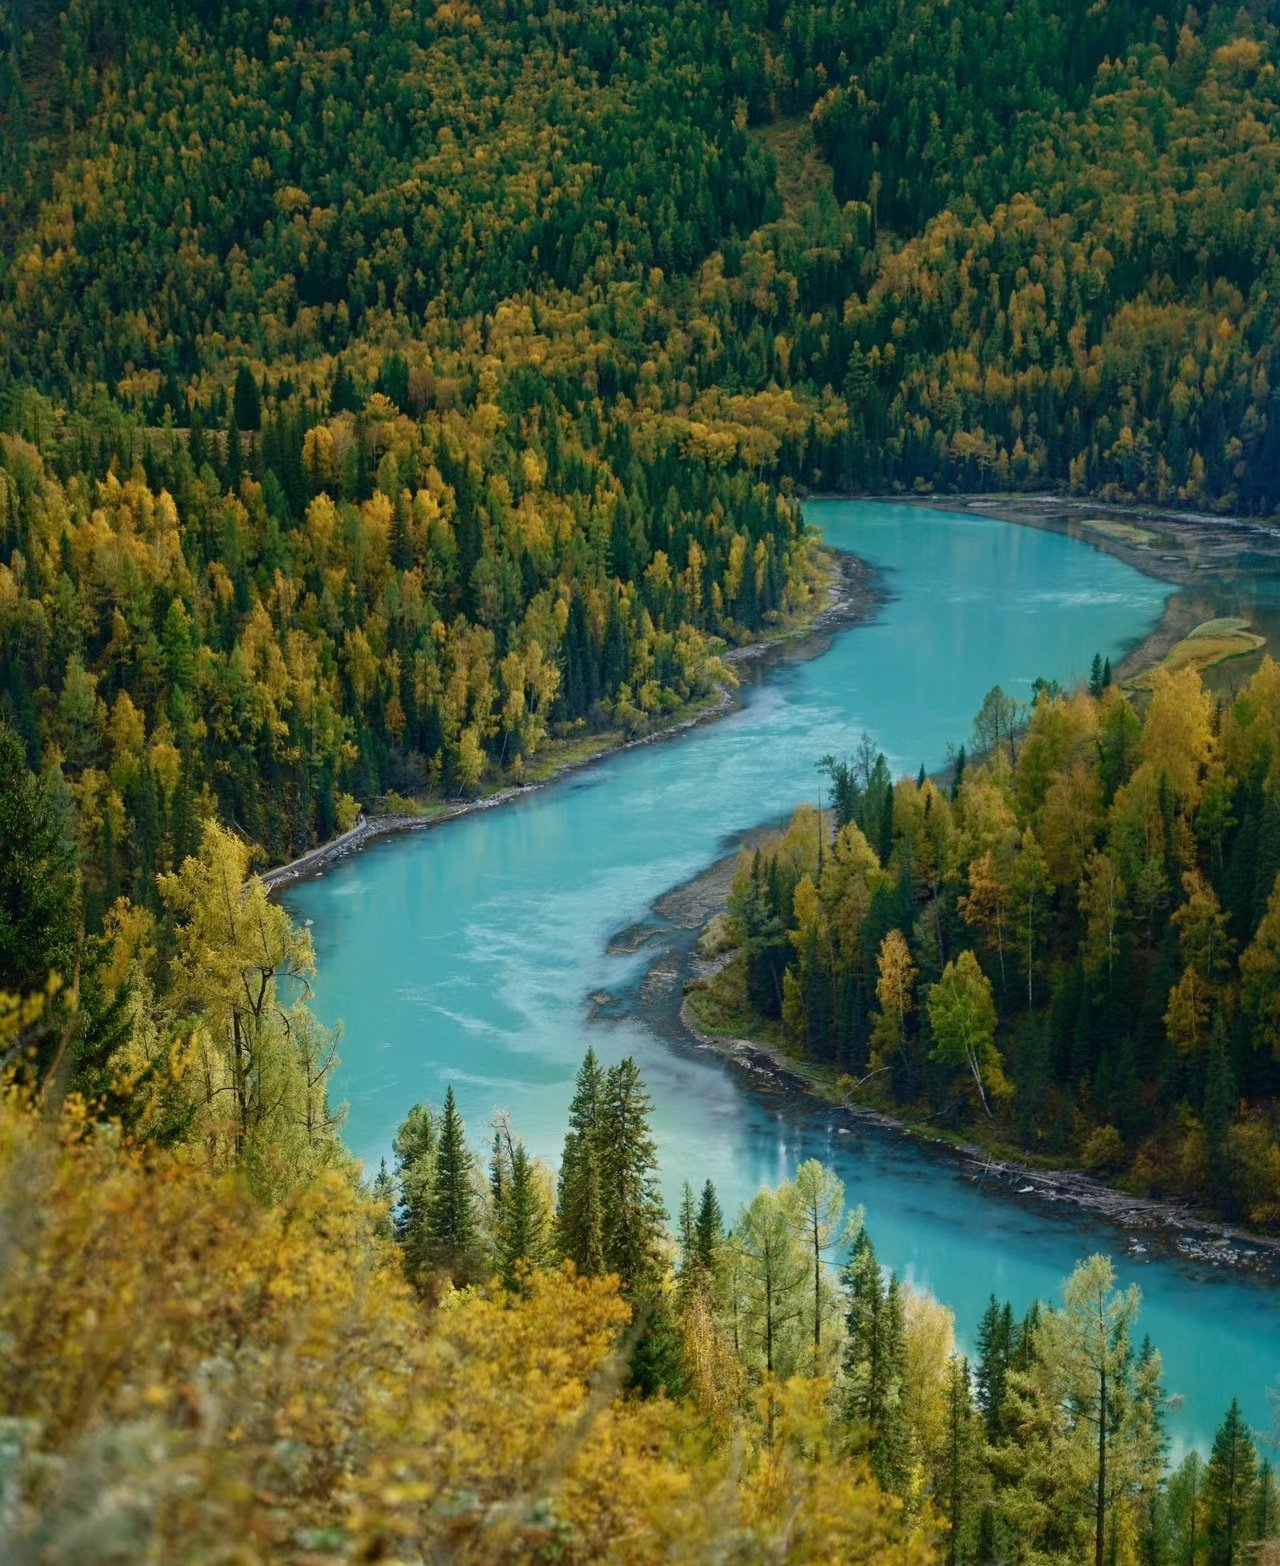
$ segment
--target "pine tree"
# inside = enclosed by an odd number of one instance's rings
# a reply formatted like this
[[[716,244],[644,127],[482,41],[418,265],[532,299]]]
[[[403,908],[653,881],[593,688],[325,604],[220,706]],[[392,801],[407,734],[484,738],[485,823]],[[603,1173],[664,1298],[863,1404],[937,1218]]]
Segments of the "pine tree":
[[[944,1442],[937,1461],[937,1498],[940,1511],[947,1525],[947,1566],[956,1566],[970,1555],[967,1546],[975,1511],[976,1491],[981,1461],[981,1427],[974,1408],[967,1358],[953,1354],[948,1366],[945,1394],[946,1406]]]
[[[257,384],[249,367],[242,363],[237,372],[233,393],[233,414],[235,425],[241,431],[257,431],[261,423],[261,399]]]
[[[697,1214],[695,1238],[699,1265],[709,1274],[714,1270],[724,1238],[723,1216],[714,1185],[707,1179],[702,1190]]]
[[[474,1158],[466,1142],[465,1127],[457,1108],[451,1084],[447,1091],[440,1126],[434,1189],[428,1226],[434,1260],[457,1277],[465,1275],[473,1258],[477,1229],[473,1182]]]
[[[1201,1559],[1204,1465],[1199,1453],[1192,1449],[1169,1476],[1165,1488],[1170,1566],[1197,1566]]]
[[[977,1333],[978,1365],[976,1375],[976,1398],[989,1442],[998,1437],[1013,1344],[1014,1328],[1012,1308],[1007,1302],[1002,1306],[993,1292],[981,1319]]]
[[[651,1103],[634,1059],[626,1057],[607,1071],[601,1105],[598,1159],[602,1197],[604,1259],[607,1269],[618,1274],[626,1288],[634,1285],[654,1269],[662,1241],[666,1216],[658,1185],[656,1148],[649,1127]]]
[[[387,1166],[386,1159],[382,1158],[379,1165],[379,1170],[370,1188],[370,1193],[374,1203],[384,1207],[385,1215],[378,1218],[376,1226],[379,1234],[385,1238],[394,1238],[393,1214],[396,1203],[396,1189],[395,1182]]]
[[[1203,1124],[1213,1197],[1222,1202],[1229,1196],[1230,1171],[1227,1153],[1227,1138],[1236,1101],[1236,1093],[1230,1062],[1225,1015],[1220,1008],[1212,1025],[1206,1071],[1203,1110]]]
[[[1125,1446],[1128,1472],[1120,1472],[1121,1485],[1128,1485],[1139,1501],[1139,1545],[1141,1557],[1149,1566],[1158,1566],[1164,1553],[1165,1525],[1163,1483],[1166,1465],[1167,1443],[1164,1414],[1166,1401],[1163,1384],[1161,1359],[1148,1334],[1143,1337],[1126,1398],[1117,1400]]]
[[[511,1156],[509,1176],[497,1223],[497,1257],[501,1278],[508,1288],[520,1287],[522,1272],[526,1269],[544,1267],[549,1260],[550,1246],[548,1214],[537,1184],[536,1175],[523,1143],[516,1141]]]
[[[52,970],[68,982],[72,975],[76,935],[73,841],[61,816],[47,780],[38,780],[28,769],[23,744],[16,733],[0,719],[0,842],[5,850],[0,855],[0,990],[24,995],[42,988]]]
[[[420,1280],[428,1268],[430,1256],[430,1226],[436,1167],[436,1130],[434,1118],[428,1106],[420,1104],[412,1107],[396,1134],[393,1144],[395,1163],[394,1189],[398,1197],[393,1212],[394,1233],[405,1254],[406,1269],[411,1279]]]
[[[906,1348],[905,1318],[900,1281],[895,1273],[891,1273],[885,1291],[883,1321],[883,1347],[880,1357],[884,1370],[884,1384],[881,1407],[877,1416],[877,1432],[872,1455],[872,1469],[882,1486],[890,1492],[903,1494],[907,1485],[911,1442],[902,1407]]]
[[[1159,1360],[1154,1356],[1148,1366],[1154,1386],[1139,1398],[1130,1333],[1141,1299],[1136,1286],[1118,1291],[1112,1262],[1100,1253],[1079,1263],[1063,1287],[1063,1307],[1047,1313],[1036,1335],[1036,1351],[1058,1387],[1058,1399],[1071,1411],[1071,1427],[1081,1444],[1081,1470],[1089,1473],[1092,1503],[1095,1566],[1105,1566],[1109,1517],[1118,1498],[1142,1489],[1153,1439],[1149,1424],[1158,1402]]]
[[[963,782],[967,764],[967,754],[965,745],[962,743],[957,751],[954,764],[950,795],[953,802],[958,799]]]
[[[604,1080],[595,1051],[589,1047],[578,1073],[570,1107],[557,1190],[557,1242],[560,1253],[573,1262],[580,1274],[591,1276],[604,1271],[603,1221],[599,1163],[597,1158]]]
[[[630,1384],[646,1397],[662,1393],[677,1399],[684,1396],[688,1385],[679,1320],[657,1277],[649,1276],[634,1301],[635,1318],[641,1325],[641,1331],[631,1355],[628,1368]]]
[[[750,1204],[740,1210],[730,1243],[736,1260],[737,1305],[741,1330],[740,1349],[745,1361],[755,1372],[785,1380],[798,1372],[808,1359],[805,1321],[808,1263],[797,1226],[798,1207],[793,1187],[785,1184],[776,1190],[761,1189]]]
[[[904,1483],[908,1441],[901,1413],[901,1392],[904,1374],[905,1332],[900,1288],[896,1276],[885,1279],[868,1234],[861,1229],[844,1272],[848,1303],[846,1315],[847,1334],[843,1365],[845,1386],[844,1419],[866,1438],[875,1475],[886,1488],[899,1491]]]
[[[1268,1459],[1259,1464],[1254,1503],[1249,1531],[1252,1540],[1265,1541],[1273,1538],[1276,1532],[1280,1499],[1277,1494],[1277,1487],[1273,1465]]]
[[[680,1270],[682,1279],[691,1279],[699,1266],[696,1226],[696,1214],[692,1189],[686,1180],[683,1184],[678,1223],[678,1239],[680,1250]]]
[[[1244,1419],[1238,1400],[1233,1400],[1215,1437],[1205,1476],[1204,1493],[1208,1566],[1234,1566],[1243,1555],[1242,1547],[1247,1540],[1257,1484],[1257,1454],[1252,1434]]]
[[[797,1172],[794,1183],[798,1208],[798,1222],[808,1256],[810,1295],[808,1318],[812,1341],[812,1374],[819,1375],[823,1370],[823,1326],[834,1310],[833,1292],[827,1280],[826,1253],[838,1237],[843,1213],[844,1184],[834,1172],[815,1159],[808,1159]]]

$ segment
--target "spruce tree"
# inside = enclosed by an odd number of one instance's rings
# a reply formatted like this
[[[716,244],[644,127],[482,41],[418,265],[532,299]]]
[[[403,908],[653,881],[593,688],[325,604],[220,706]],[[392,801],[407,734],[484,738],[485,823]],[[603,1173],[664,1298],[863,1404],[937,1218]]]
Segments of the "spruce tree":
[[[678,1220],[678,1237],[680,1249],[680,1269],[682,1278],[691,1278],[698,1269],[699,1261],[697,1247],[696,1214],[692,1189],[689,1182],[685,1181],[682,1188],[681,1203]]]
[[[632,1287],[654,1271],[664,1232],[666,1213],[658,1186],[656,1148],[648,1125],[652,1105],[634,1059],[626,1057],[607,1071],[600,1113],[599,1168],[602,1199],[604,1259],[607,1269],[618,1274],[626,1288]]]
[[[512,1153],[507,1186],[498,1216],[497,1235],[497,1257],[502,1280],[508,1288],[520,1287],[523,1270],[545,1266],[549,1258],[550,1244],[546,1209],[537,1186],[536,1175],[523,1143],[517,1142]]]
[[[650,1275],[634,1300],[635,1319],[642,1327],[628,1364],[629,1383],[644,1396],[655,1396],[662,1393],[679,1400],[689,1389],[680,1322],[656,1275]]]
[[[1192,1449],[1168,1477],[1165,1486],[1165,1504],[1170,1566],[1196,1566],[1201,1559],[1204,1465],[1199,1453]]]
[[[430,1258],[430,1224],[436,1165],[436,1130],[434,1118],[428,1106],[420,1104],[412,1107],[396,1134],[393,1144],[395,1163],[394,1187],[397,1199],[393,1212],[394,1233],[405,1254],[406,1269],[411,1279],[420,1280],[428,1267]]]
[[[451,1084],[447,1091],[440,1127],[435,1179],[429,1223],[429,1233],[434,1261],[457,1276],[465,1275],[473,1255],[477,1232],[473,1183],[474,1160],[466,1141],[465,1126],[457,1108]]]
[[[379,1170],[370,1188],[370,1194],[374,1203],[380,1205],[384,1210],[375,1221],[375,1228],[380,1237],[388,1239],[394,1238],[394,1227],[393,1214],[396,1202],[396,1191],[395,1182],[388,1168],[385,1157],[380,1160]]]
[[[723,1218],[714,1185],[709,1179],[704,1184],[699,1203],[696,1221],[696,1245],[699,1264],[708,1274],[714,1270],[724,1235]]]
[[[883,1378],[875,1420],[875,1436],[872,1453],[872,1469],[883,1488],[893,1493],[904,1494],[909,1476],[911,1438],[903,1405],[903,1391],[906,1379],[906,1340],[905,1313],[900,1282],[894,1272],[889,1278],[884,1297],[882,1348],[879,1356]]]
[[[1208,1566],[1236,1566],[1247,1540],[1257,1484],[1257,1454],[1252,1434],[1244,1418],[1237,1399],[1233,1400],[1215,1437],[1205,1476],[1204,1492]]]
[[[967,762],[966,746],[962,743],[959,748],[955,758],[950,795],[953,802],[957,800],[964,780]]]
[[[557,1244],[561,1255],[572,1261],[580,1274],[592,1276],[604,1270],[603,1227],[599,1163],[597,1155],[604,1081],[595,1051],[589,1047],[578,1073],[570,1107],[557,1190]]]
[[[974,1407],[967,1358],[954,1354],[948,1363],[945,1393],[945,1427],[942,1445],[937,1461],[937,1497],[939,1509],[947,1524],[947,1566],[959,1566],[960,1560],[968,1558],[967,1544],[973,1530],[971,1525],[975,1514],[975,1491],[980,1473],[982,1436],[981,1426]]]
[[[1250,1529],[1250,1535],[1253,1540],[1264,1541],[1273,1538],[1276,1533],[1277,1523],[1280,1518],[1275,1474],[1271,1461],[1264,1460],[1259,1466]]]
[[[1227,1138],[1233,1114],[1237,1104],[1237,1095],[1231,1067],[1225,1016],[1221,1008],[1215,1016],[1212,1025],[1204,1089],[1203,1120],[1205,1143],[1214,1200],[1224,1203],[1229,1199],[1230,1163],[1227,1154]]]
[[[0,719],[0,903],[0,990],[23,995],[41,989],[53,970],[69,983],[74,963],[76,939],[75,850],[48,780],[38,780],[28,769],[24,746],[16,732]]]
[[[909,1441],[902,1409],[902,1392],[905,1373],[905,1325],[900,1286],[895,1275],[886,1282],[868,1234],[860,1231],[844,1273],[848,1304],[846,1315],[847,1336],[843,1364],[845,1383],[844,1413],[847,1422],[866,1438],[874,1472],[884,1488],[899,1492],[905,1484]]]
[[[242,431],[257,431],[261,423],[261,399],[258,386],[247,364],[241,364],[237,372],[233,393],[233,415],[236,427]]]
[[[976,1398],[989,1442],[997,1440],[1008,1372],[1013,1348],[1014,1328],[1012,1308],[1007,1302],[1002,1306],[993,1292],[981,1319],[977,1334],[978,1362],[976,1376]]]

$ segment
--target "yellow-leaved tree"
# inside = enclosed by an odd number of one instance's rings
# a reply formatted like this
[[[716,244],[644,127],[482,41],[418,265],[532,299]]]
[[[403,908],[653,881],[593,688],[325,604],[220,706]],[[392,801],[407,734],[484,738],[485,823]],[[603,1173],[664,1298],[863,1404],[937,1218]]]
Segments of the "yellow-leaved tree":
[[[0,1097],[0,1414],[6,1420],[5,1561],[83,1566],[109,1559],[142,1563],[435,1561],[495,1565],[553,1557],[565,1565],[695,1563],[927,1562],[927,1542],[857,1462],[833,1447],[824,1378],[769,1387],[771,1440],[751,1416],[734,1420],[735,1439],[710,1440],[697,1411],[658,1396],[644,1401],[623,1393],[632,1338],[615,1278],[579,1279],[570,1268],[530,1273],[515,1293],[495,1285],[448,1293],[430,1308],[408,1287],[381,1208],[340,1171],[328,1171],[270,1207],[254,1199],[238,1177],[201,1168],[184,1153],[132,1150],[69,1103],[56,1123],[15,1088]]]
[[[187,1082],[195,1119],[192,1138],[203,1147],[212,1168],[240,1167],[261,1196],[277,1195],[302,1176],[346,1158],[337,1135],[340,1118],[328,1107],[327,1084],[335,1058],[335,1040],[305,1008],[306,980],[315,967],[311,941],[269,897],[262,879],[249,873],[250,848],[231,832],[210,821],[204,826],[199,853],[185,860],[178,871],[159,877],[161,898],[173,917],[177,950],[170,967],[169,1001],[174,1032],[192,1039]]]

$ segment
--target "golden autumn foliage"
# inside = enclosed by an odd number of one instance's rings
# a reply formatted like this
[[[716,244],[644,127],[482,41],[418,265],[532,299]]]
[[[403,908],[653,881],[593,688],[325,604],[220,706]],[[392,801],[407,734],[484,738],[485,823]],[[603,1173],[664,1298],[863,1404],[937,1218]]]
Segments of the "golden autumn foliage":
[[[840,1091],[958,1125],[972,1120],[1032,1153],[1071,1159],[1159,1194],[1178,1193],[1256,1225],[1272,1226],[1280,1209],[1280,1107],[1274,1076],[1280,1030],[1280,667],[1265,655],[1230,699],[1214,696],[1191,665],[1124,689],[1105,682],[1099,658],[1091,688],[1042,690],[1026,709],[995,688],[974,721],[974,748],[948,791],[927,777],[894,782],[866,736],[853,763],[827,764],[833,807],[821,827],[811,806],[741,860],[722,933],[736,950],[689,997],[704,1025],[739,1036],[776,1037],[831,1073]]]
[[[7,1457],[0,1483],[10,1562],[157,1562],[524,1560],[551,1550],[564,1562],[789,1561],[925,1561],[928,1550],[860,1469],[827,1447],[821,1397],[814,1385],[777,1390],[782,1410],[771,1445],[750,1420],[729,1441],[713,1442],[694,1409],[624,1394],[629,1310],[610,1279],[577,1279],[569,1269],[531,1274],[519,1295],[492,1288],[447,1293],[436,1307],[423,1307],[404,1279],[396,1246],[381,1236],[386,1212],[334,1172],[264,1208],[232,1176],[209,1173],[188,1153],[146,1154],[86,1119],[74,1101],[52,1120],[14,1087],[0,1101],[0,1396]]]

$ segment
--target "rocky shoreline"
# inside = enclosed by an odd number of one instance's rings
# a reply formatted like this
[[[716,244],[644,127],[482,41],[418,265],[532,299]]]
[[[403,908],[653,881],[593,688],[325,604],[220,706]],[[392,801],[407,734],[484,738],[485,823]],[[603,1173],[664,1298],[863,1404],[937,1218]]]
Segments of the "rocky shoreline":
[[[1139,1236],[1153,1243],[1151,1248],[1173,1252],[1185,1259],[1217,1268],[1239,1269],[1267,1275],[1280,1275],[1280,1239],[1199,1216],[1186,1204],[1126,1193],[1080,1171],[1043,1168],[991,1152],[980,1145],[936,1136],[926,1128],[890,1114],[831,1096],[806,1074],[803,1064],[776,1047],[753,1039],[711,1036],[699,1028],[686,999],[678,1010],[681,1027],[698,1046],[712,1050],[742,1068],[757,1089],[801,1093],[829,1104],[852,1124],[874,1127],[922,1143],[960,1167],[967,1179],[1000,1191],[1005,1197],[1089,1212],[1129,1233],[1128,1253],[1138,1258],[1149,1251]]]
[[[829,1103],[852,1121],[922,1142],[963,1167],[967,1177],[1012,1197],[1086,1211],[1130,1232],[1129,1252],[1140,1257],[1147,1249],[1139,1234],[1187,1259],[1213,1266],[1280,1273],[1280,1239],[1200,1216],[1186,1204],[1130,1194],[1080,1171],[1047,1169],[932,1133],[928,1128],[884,1112],[836,1098],[785,1051],[760,1040],[709,1035],[699,1027],[686,998],[681,1000],[676,1018],[681,1032],[698,1047],[714,1050],[743,1069],[758,1088],[802,1093]],[[1230,564],[1245,545],[1280,558],[1280,532],[1243,519],[1138,510],[1042,496],[878,497],[927,509],[973,513],[1077,536],[1136,568],[1184,590],[1204,587],[1203,571]],[[679,931],[695,932],[722,909],[740,849],[736,849],[654,902],[654,912]],[[686,986],[714,970],[690,941],[657,956],[641,991],[645,1004],[661,1005],[662,995],[683,994]],[[1125,679],[1153,666],[1196,622],[1178,593],[1153,631],[1131,650],[1115,672]],[[1082,530],[1086,517],[1109,519],[1122,525],[1117,535]],[[1134,524],[1133,533],[1153,535],[1158,544],[1127,540],[1124,530]]]
[[[271,893],[324,872],[327,868],[387,837],[427,830],[464,815],[492,809],[545,788],[556,781],[638,747],[666,741],[733,711],[737,700],[734,688],[722,683],[712,703],[641,736],[609,745],[587,758],[566,762],[545,779],[533,783],[507,786],[480,798],[451,801],[424,815],[397,814],[360,817],[355,826],[286,863],[259,873],[262,881]],[[810,619],[768,637],[729,650],[719,656],[731,667],[785,651],[816,657],[833,631],[870,618],[885,596],[870,565],[854,555],[833,556],[827,604]]]

